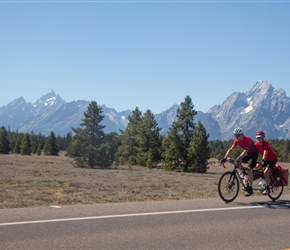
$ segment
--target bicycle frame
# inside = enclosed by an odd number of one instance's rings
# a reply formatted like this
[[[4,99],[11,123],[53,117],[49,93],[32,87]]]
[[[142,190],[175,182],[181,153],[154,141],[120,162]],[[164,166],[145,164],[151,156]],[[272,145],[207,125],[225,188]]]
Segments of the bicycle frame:
[[[246,172],[247,175],[248,173],[247,168],[242,165],[242,167],[238,166],[237,167],[234,163],[234,167],[233,171],[236,175],[238,178],[244,189],[246,189],[248,185],[248,181],[245,181],[240,175],[240,173],[243,173],[243,178]],[[264,176],[263,171],[261,172],[255,169],[254,168],[252,172],[253,174],[253,182],[258,179],[261,178],[261,179],[265,177]],[[259,187],[255,186],[252,187],[253,190],[258,190],[262,192],[266,188],[260,185]]]

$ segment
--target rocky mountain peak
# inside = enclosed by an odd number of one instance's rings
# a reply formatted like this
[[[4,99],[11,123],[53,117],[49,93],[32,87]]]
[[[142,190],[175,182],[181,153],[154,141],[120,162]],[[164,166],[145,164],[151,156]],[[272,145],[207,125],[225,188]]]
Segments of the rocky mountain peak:
[[[207,112],[213,119],[217,121],[220,128],[221,138],[226,139],[232,138],[232,132],[235,127],[242,127],[246,133],[254,137],[256,131],[260,129],[267,131],[270,138],[279,138],[281,135],[286,133],[288,138],[290,137],[289,133],[284,130],[285,126],[284,124],[289,122],[290,110],[290,104],[289,97],[287,97],[285,91],[280,89],[276,90],[268,81],[257,81],[249,90],[244,93],[233,93],[220,105],[214,107]]]
[[[235,127],[242,127],[246,134],[254,138],[256,131],[261,129],[265,131],[268,138],[290,138],[290,100],[283,89],[275,89],[269,82],[260,80],[256,82],[247,92],[234,92],[221,104],[216,105],[204,113],[197,110],[197,114],[194,119],[195,124],[200,120],[210,136],[210,140],[220,139],[221,140],[226,140],[234,138],[232,132]],[[10,127],[11,131],[28,132],[34,131],[36,133],[40,132],[48,136],[52,130],[58,135],[65,135],[74,128],[79,127],[84,113],[90,101],[75,101],[67,103],[58,95],[52,91],[44,95],[33,104],[25,102],[23,96],[0,108],[0,126]],[[102,123],[106,126],[104,130],[105,133],[114,132],[120,133],[120,129],[124,131],[128,123],[128,117],[133,112],[130,110],[119,112],[112,108],[108,108],[104,105],[101,105],[105,117]],[[163,112],[155,115],[162,134],[166,133],[176,119],[176,113],[181,104],[175,104]]]
[[[58,94],[57,96],[53,90],[52,91],[44,95],[33,104],[33,105],[35,108],[37,113],[39,114],[44,112],[48,109],[53,108],[51,107],[56,107],[65,103],[65,102]]]

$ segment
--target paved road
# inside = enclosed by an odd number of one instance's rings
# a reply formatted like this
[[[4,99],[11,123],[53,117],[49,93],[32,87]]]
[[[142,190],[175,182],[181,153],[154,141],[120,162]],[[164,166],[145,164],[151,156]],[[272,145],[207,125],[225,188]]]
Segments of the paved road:
[[[0,249],[130,249],[272,249],[284,249],[290,247],[290,196],[283,195],[281,201],[271,202],[267,197],[255,196],[246,198],[238,197],[234,203],[226,204],[219,199],[194,200],[134,203],[85,205],[56,207],[48,207],[13,209],[0,209]]]

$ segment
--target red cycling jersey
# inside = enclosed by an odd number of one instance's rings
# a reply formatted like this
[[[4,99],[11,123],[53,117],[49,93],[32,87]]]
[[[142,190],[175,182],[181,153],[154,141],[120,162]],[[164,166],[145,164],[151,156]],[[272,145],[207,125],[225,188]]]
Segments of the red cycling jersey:
[[[275,152],[272,149],[270,145],[267,141],[264,141],[262,144],[262,145],[258,142],[255,143],[256,148],[257,148],[260,155],[263,156],[264,150],[267,150],[268,151],[265,161],[277,160],[277,156]]]
[[[236,139],[234,139],[233,143],[231,148],[235,148],[238,145],[245,150],[248,150],[248,152],[246,153],[251,154],[257,152],[257,149],[252,139],[248,136],[243,136],[243,137],[242,141],[240,141]]]

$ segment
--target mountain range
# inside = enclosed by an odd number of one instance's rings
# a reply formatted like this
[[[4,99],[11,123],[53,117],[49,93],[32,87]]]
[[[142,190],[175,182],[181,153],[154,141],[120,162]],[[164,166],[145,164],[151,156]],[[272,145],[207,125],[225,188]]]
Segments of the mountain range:
[[[281,138],[290,138],[290,100],[283,89],[275,89],[268,81],[258,81],[247,91],[242,93],[236,92],[232,93],[222,104],[213,106],[205,113],[197,110],[197,114],[194,118],[195,123],[201,121],[210,136],[208,140],[228,140],[233,138],[232,132],[234,128],[239,127],[243,128],[245,134],[254,138],[256,131],[260,129],[265,131],[267,137],[272,139]],[[26,102],[24,98],[20,97],[4,106],[0,107],[0,126],[3,126],[11,131],[16,131],[24,133],[31,132],[47,135],[52,131],[57,135],[63,136],[72,131],[72,128],[80,127],[81,120],[84,118],[83,114],[86,110],[90,101],[80,100],[78,101],[66,102],[52,90],[50,93],[44,95],[34,103]],[[120,130],[125,130],[128,123],[128,116],[132,114],[132,110],[126,110],[118,113],[114,108],[109,108],[104,105],[100,105],[103,111],[104,119],[102,122],[105,126],[104,133],[115,132],[120,133]],[[174,104],[168,109],[154,116],[163,134],[167,134],[166,133],[176,119],[176,113],[181,104]],[[194,105],[194,97],[191,97],[193,102]]]

